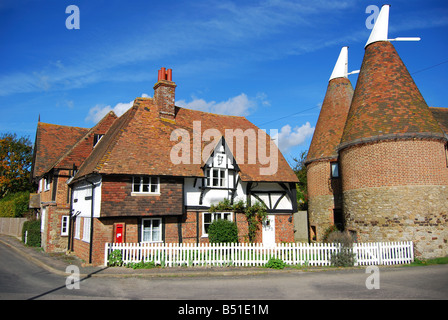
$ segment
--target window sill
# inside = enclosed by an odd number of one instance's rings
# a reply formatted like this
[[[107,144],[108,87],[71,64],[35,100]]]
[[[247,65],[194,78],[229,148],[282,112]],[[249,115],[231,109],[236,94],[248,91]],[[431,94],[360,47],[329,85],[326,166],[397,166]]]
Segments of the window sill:
[[[131,192],[131,196],[159,196],[162,194],[158,193],[151,193],[147,192],[149,193],[143,192]]]

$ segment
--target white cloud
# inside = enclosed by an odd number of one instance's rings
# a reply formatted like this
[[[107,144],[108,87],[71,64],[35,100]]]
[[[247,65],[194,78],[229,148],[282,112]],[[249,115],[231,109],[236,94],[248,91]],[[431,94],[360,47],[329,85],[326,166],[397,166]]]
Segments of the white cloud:
[[[218,102],[212,101],[208,102],[203,99],[199,99],[194,97],[192,98],[193,100],[189,102],[182,100],[176,101],[176,105],[184,108],[219,114],[239,116],[247,116],[260,104],[263,106],[269,106],[270,104],[265,93],[257,93],[257,96],[254,98],[249,98],[245,93],[241,93],[240,95],[230,98],[226,101]]]
[[[132,107],[134,100],[131,101],[126,103],[121,103],[123,102],[118,103],[113,107],[111,107],[111,105],[104,106],[104,105],[99,104],[91,108],[86,118],[84,119],[87,121],[91,121],[95,123],[96,123],[102,119],[108,112],[112,111],[119,117]],[[149,97],[148,94],[143,93],[140,97]]]
[[[309,122],[307,122],[300,127],[295,127],[293,130],[290,125],[283,126],[278,134],[272,137],[276,143],[282,153],[286,152],[291,148],[303,144],[306,140],[308,138],[312,136],[314,132],[315,128],[311,126]]]

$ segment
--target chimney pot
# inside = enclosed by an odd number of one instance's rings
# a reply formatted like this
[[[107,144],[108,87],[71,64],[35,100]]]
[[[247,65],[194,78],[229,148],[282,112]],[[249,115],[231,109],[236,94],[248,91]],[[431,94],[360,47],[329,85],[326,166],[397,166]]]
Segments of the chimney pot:
[[[166,69],[162,67],[158,72],[158,81],[154,87],[154,101],[157,107],[158,112],[160,117],[174,120],[175,116],[175,92],[176,84],[172,80],[172,69]]]

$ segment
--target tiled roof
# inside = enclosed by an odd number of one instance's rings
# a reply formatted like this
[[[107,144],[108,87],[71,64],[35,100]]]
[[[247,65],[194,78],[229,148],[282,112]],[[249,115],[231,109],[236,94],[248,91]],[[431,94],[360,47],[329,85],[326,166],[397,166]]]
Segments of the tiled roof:
[[[71,168],[74,166],[79,167],[90,154],[93,149],[93,142],[95,134],[105,134],[108,130],[117,117],[113,111],[111,111],[83,136],[63,155],[55,162],[54,167],[63,168]]]
[[[219,115],[176,107],[175,114],[175,120],[168,120],[159,117],[158,110],[154,105],[151,98],[136,98],[133,106],[126,113],[116,120],[107,133],[100,141],[91,154],[80,168],[74,180],[91,173],[110,174],[155,175],[178,176],[188,176],[199,177],[203,176],[202,163],[193,163],[193,130],[194,122],[201,127],[201,137],[206,129],[215,129],[225,136],[225,129],[240,129],[244,131],[251,128],[258,134],[258,128],[243,117]],[[260,167],[268,167],[270,164],[262,164],[258,161],[254,164],[247,163],[249,149],[246,142],[244,152],[245,159],[244,163],[238,163],[241,177],[243,181],[273,181],[296,182],[297,178],[288,164],[276,147],[274,152],[278,152],[278,171],[272,175],[260,175]],[[182,129],[188,132],[190,140],[189,147],[191,154],[189,163],[174,164],[170,156],[174,146],[179,145],[179,140],[170,137],[175,129]],[[201,142],[201,150],[207,143]],[[268,136],[262,130],[263,135]]]
[[[322,106],[308,153],[306,161],[308,163],[317,160],[337,158],[337,148],[340,142],[343,131],[349,110],[353,94],[353,88],[348,78],[344,77],[339,77],[329,81],[326,93]]]
[[[448,108],[436,107],[432,107],[428,108],[430,109],[433,115],[438,122],[441,128],[444,132],[447,137],[448,137]]]
[[[350,109],[339,148],[341,149],[349,145],[369,141],[401,137],[443,137],[442,131],[409,73],[392,44],[387,41],[378,41],[366,46],[365,53]]]
[[[34,149],[35,149],[32,173],[32,177],[35,178],[40,177],[51,169],[56,161],[69,150],[70,150],[77,141],[87,133],[89,129],[76,127],[57,125],[38,122]]]

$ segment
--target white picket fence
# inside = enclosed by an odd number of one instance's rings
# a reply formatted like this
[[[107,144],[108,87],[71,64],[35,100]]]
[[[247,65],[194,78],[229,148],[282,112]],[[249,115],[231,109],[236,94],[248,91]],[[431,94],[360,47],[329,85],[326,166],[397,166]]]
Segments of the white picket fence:
[[[171,267],[179,266],[263,266],[271,258],[280,259],[289,265],[331,266],[331,256],[341,250],[340,244],[316,243],[307,244],[301,243],[278,244],[267,247],[260,244],[237,243],[223,244],[155,243],[106,243],[104,260],[107,267],[109,254],[116,250],[121,250],[122,259],[125,264],[132,262],[152,261],[159,265]],[[353,244],[352,251],[355,255],[355,266],[362,265],[387,265],[411,263],[414,259],[413,248],[413,241],[407,242],[393,242],[357,243]]]

